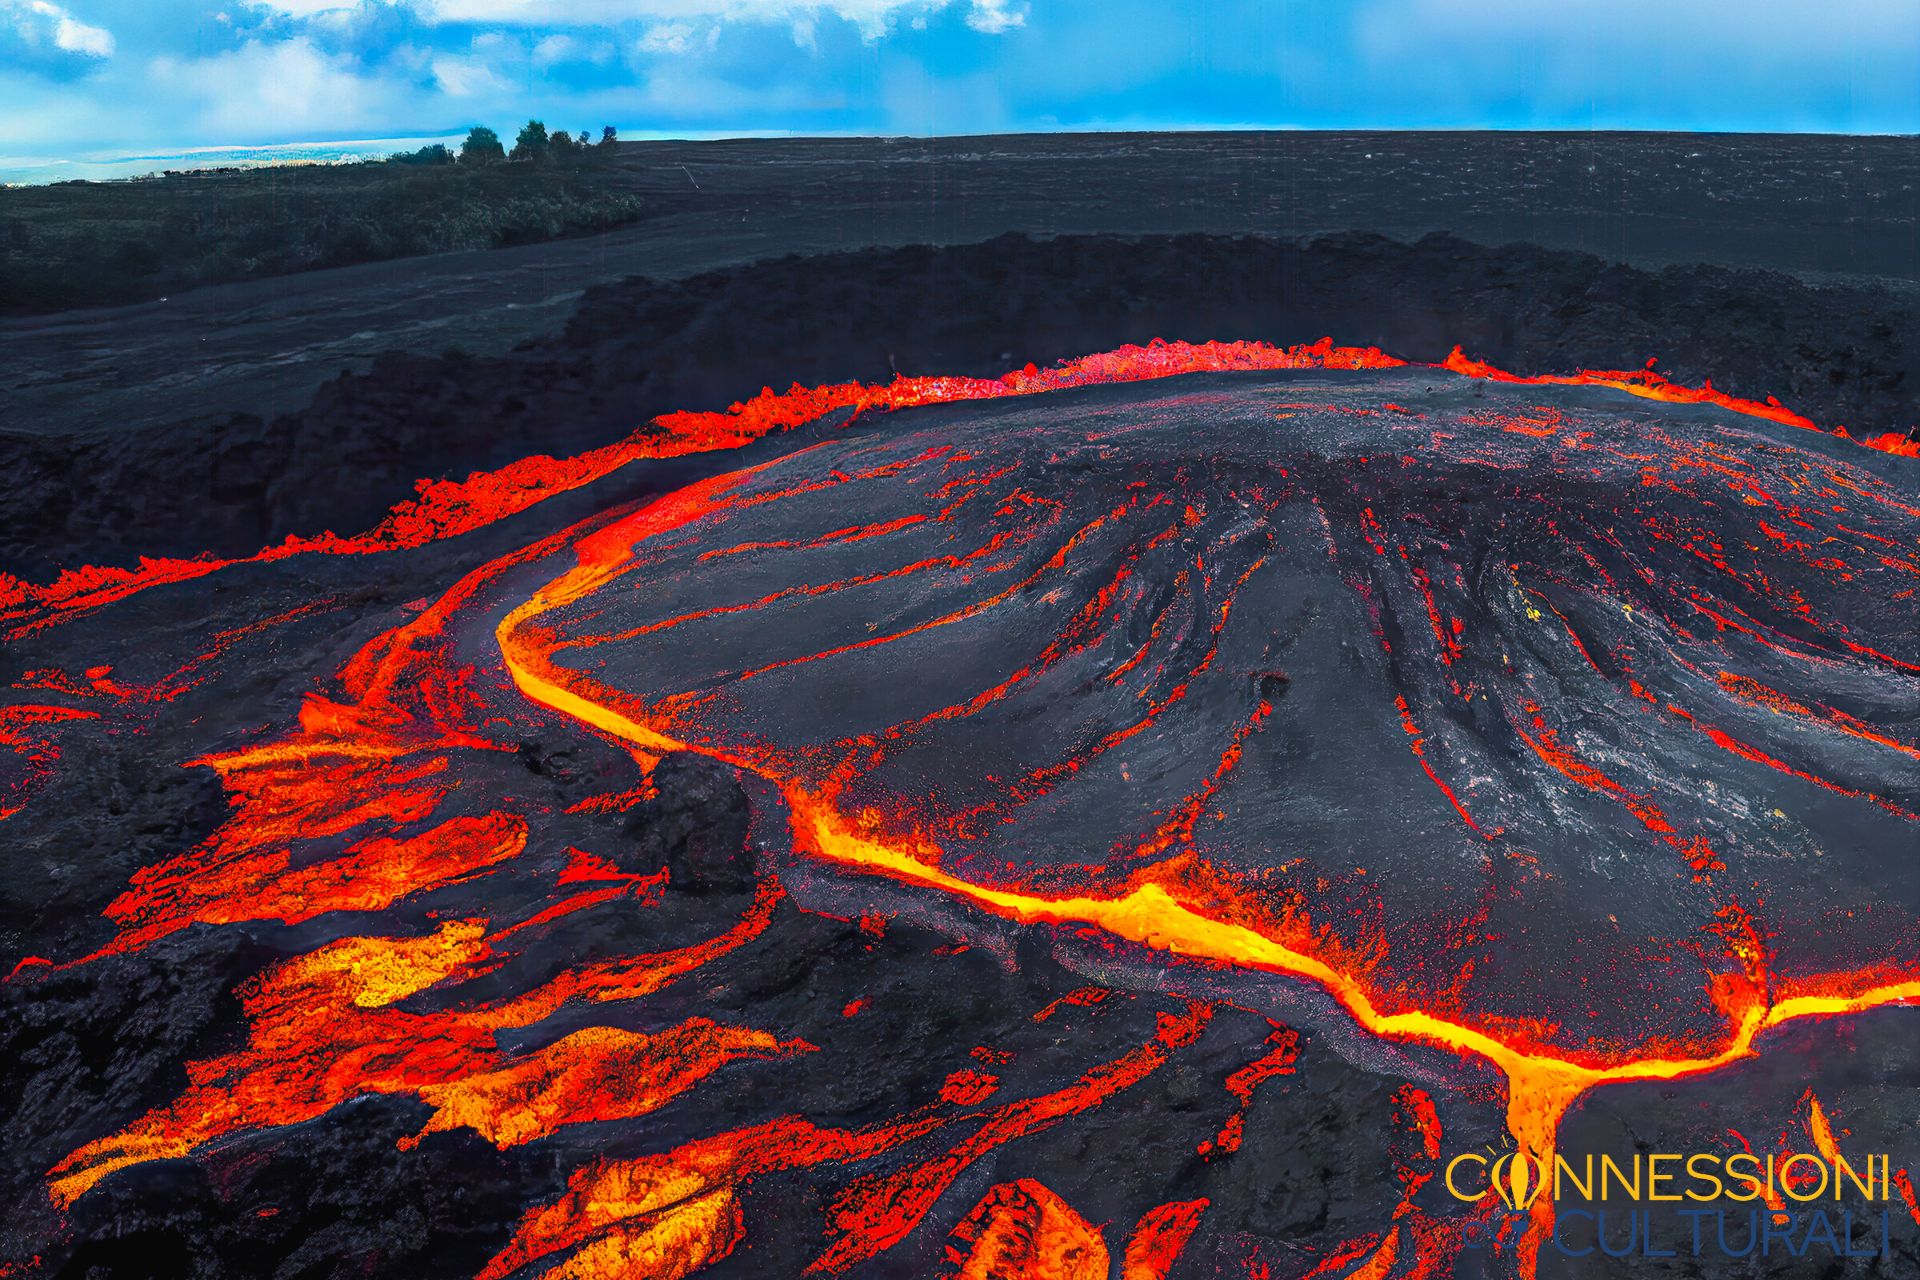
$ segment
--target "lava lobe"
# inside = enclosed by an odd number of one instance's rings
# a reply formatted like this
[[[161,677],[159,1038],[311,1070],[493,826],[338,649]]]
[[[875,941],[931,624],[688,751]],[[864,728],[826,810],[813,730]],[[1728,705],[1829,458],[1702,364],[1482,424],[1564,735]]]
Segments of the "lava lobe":
[[[1883,853],[1912,841],[1920,793],[1913,549],[1920,515],[1884,474],[1903,464],[1812,433],[1779,433],[1711,406],[1651,405],[1601,390],[1475,384],[1386,371],[1294,380],[1244,377],[920,411],[704,485],[583,541],[580,566],[507,620],[501,640],[525,691],[646,746],[684,745],[778,781],[816,852],[951,890],[1010,915],[1108,921],[1118,902],[1172,913],[1120,931],[1178,952],[1288,969],[1261,948],[1274,944],[1383,1015],[1430,1015],[1518,1050],[1605,1072],[1644,1058],[1707,1059],[1746,1046],[1761,1012],[1792,996],[1856,997],[1913,948],[1920,887]]]

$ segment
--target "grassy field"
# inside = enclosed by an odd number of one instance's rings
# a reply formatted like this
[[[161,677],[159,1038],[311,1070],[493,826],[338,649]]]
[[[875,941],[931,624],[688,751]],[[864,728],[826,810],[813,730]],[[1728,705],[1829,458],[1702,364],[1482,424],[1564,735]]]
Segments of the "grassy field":
[[[178,173],[113,182],[81,182],[0,190],[0,312],[24,313],[138,301],[201,285],[430,253],[528,243],[607,229],[640,218],[644,203],[622,186],[617,169],[594,159],[573,163],[430,164],[382,163],[294,166]]]

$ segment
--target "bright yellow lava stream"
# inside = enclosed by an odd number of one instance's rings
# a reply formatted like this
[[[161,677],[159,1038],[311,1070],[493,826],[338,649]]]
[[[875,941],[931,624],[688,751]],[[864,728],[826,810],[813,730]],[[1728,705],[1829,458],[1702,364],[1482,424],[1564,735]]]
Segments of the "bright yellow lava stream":
[[[1247,927],[1214,920],[1185,906],[1157,884],[1145,884],[1117,898],[1047,897],[985,887],[948,874],[908,851],[864,837],[831,803],[795,783],[757,771],[781,789],[790,807],[799,846],[834,862],[929,887],[1019,922],[1090,923],[1119,938],[1169,953],[1280,973],[1312,982],[1330,993],[1363,1028],[1384,1038],[1430,1044],[1490,1061],[1508,1080],[1507,1127],[1521,1149],[1550,1164],[1560,1120],[1574,1101],[1594,1086],[1630,1080],[1670,1080],[1706,1073],[1753,1054],[1759,1033],[1795,1019],[1848,1014],[1920,998],[1920,977],[1881,985],[1850,995],[1802,995],[1765,1005],[1757,1001],[1744,1010],[1726,1046],[1709,1058],[1643,1058],[1600,1068],[1514,1047],[1474,1028],[1418,1011],[1382,1013],[1361,981]],[[612,707],[620,696],[550,661],[542,628],[527,625],[543,614],[588,596],[619,573],[637,541],[692,519],[746,473],[735,473],[662,501],[579,542],[579,566],[549,584],[505,617],[495,632],[506,664],[522,694],[654,755],[683,749],[716,754],[685,744]]]

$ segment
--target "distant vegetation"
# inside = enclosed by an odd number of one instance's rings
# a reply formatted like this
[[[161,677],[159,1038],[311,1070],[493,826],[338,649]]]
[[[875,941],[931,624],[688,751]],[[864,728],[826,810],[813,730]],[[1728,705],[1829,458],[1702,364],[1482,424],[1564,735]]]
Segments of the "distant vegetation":
[[[68,183],[0,190],[0,311],[31,312],[143,300],[196,286],[438,252],[507,246],[608,229],[641,217],[643,202],[623,188],[617,167],[602,163],[614,155],[618,135],[608,126],[597,143],[529,121],[509,153],[494,130],[476,126],[456,151],[439,143],[377,161],[332,165],[288,165],[171,173],[130,180]]]

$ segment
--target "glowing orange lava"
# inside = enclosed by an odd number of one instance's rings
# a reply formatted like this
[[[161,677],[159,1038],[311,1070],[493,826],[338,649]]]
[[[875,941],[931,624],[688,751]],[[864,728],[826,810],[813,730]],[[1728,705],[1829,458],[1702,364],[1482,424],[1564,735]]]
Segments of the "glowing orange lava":
[[[1341,347],[1324,337],[1318,343],[1279,347],[1258,341],[1132,344],[1042,370],[1031,364],[995,379],[901,375],[889,384],[844,383],[763,393],[724,412],[671,412],[626,440],[563,459],[534,455],[490,472],[474,472],[465,480],[420,480],[417,498],[396,505],[378,526],[355,535],[292,536],[240,560],[141,557],[137,568],[86,566],[67,570],[41,586],[0,573],[0,621],[14,637],[161,585],[192,580],[238,563],[267,563],[305,554],[362,555],[409,548],[460,535],[525,510],[548,498],[591,483],[635,461],[730,449],[842,410],[882,412],[924,405],[1028,395],[1074,387],[1161,378],[1199,372],[1311,369],[1387,369],[1408,364],[1375,348]],[[1817,424],[1771,400],[1759,401],[1672,383],[1651,369],[1628,371],[1584,370],[1572,375],[1514,375],[1455,351],[1438,367],[1463,376],[1518,383],[1606,386],[1673,403],[1705,403],[1791,426],[1818,430]],[[1920,457],[1920,444],[1891,432],[1859,442],[1867,447],[1902,456]]]
[[[1438,1047],[1491,1063],[1508,1081],[1508,1130],[1521,1148],[1544,1160],[1552,1157],[1560,1120],[1574,1101],[1596,1086],[1623,1081],[1672,1080],[1705,1074],[1752,1055],[1762,1033],[1796,1019],[1840,1015],[1920,998],[1920,977],[1841,973],[1786,989],[1750,982],[1717,991],[1728,1025],[1718,1050],[1701,1056],[1628,1055],[1613,1061],[1550,1049],[1523,1037],[1503,1038],[1450,1018],[1416,1010],[1386,1012],[1365,978],[1295,940],[1281,940],[1242,924],[1212,918],[1166,885],[1147,879],[1119,897],[1057,896],[983,886],[940,869],[944,853],[929,840],[892,843],[823,794],[769,771],[760,759],[717,753],[729,763],[760,771],[785,791],[798,847],[837,864],[936,890],[1019,922],[1098,926],[1115,937],[1177,955],[1267,970],[1309,981],[1330,993],[1357,1023],[1376,1036]],[[710,750],[675,739],[668,722],[623,695],[556,663],[542,615],[590,596],[618,575],[637,545],[720,505],[743,476],[723,477],[640,514],[632,527],[611,526],[576,545],[579,566],[547,585],[500,623],[497,634],[507,667],[523,694],[645,751]],[[1664,817],[1555,745],[1550,730],[1536,729],[1535,748],[1558,770],[1603,792],[1619,794],[1642,822],[1689,853],[1702,872],[1712,852],[1680,840]],[[1730,403],[1716,392],[1683,393],[1650,376],[1627,380],[1598,375],[1576,379],[1662,398],[1708,402],[1803,426],[1776,406]],[[1552,1212],[1549,1204],[1536,1212],[1536,1243]]]
[[[454,813],[467,765],[512,757],[515,722],[497,706],[501,672],[460,646],[455,622],[482,601],[505,612],[493,632],[506,677],[530,701],[618,740],[646,767],[666,752],[697,751],[763,777],[785,798],[796,849],[835,867],[931,892],[1011,922],[1064,927],[1183,960],[1280,974],[1323,990],[1366,1033],[1488,1064],[1507,1084],[1505,1125],[1519,1149],[1550,1160],[1568,1108],[1606,1083],[1698,1077],[1754,1055],[1771,1028],[1920,999],[1920,976],[1895,966],[1786,980],[1770,973],[1761,933],[1738,903],[1721,906],[1714,923],[1742,967],[1709,992],[1725,1025],[1708,1048],[1564,1049],[1524,1025],[1474,1024],[1456,1010],[1419,1008],[1376,982],[1360,946],[1244,905],[1197,860],[1141,867],[1116,892],[1057,892],[1060,881],[1005,887],[959,873],[952,855],[981,813],[892,829],[765,749],[686,742],[673,714],[563,666],[556,613],[612,586],[641,550],[725,513],[764,464],[702,480],[633,512],[611,513],[475,568],[424,610],[361,647],[328,691],[309,693],[291,732],[192,762],[219,774],[233,811],[207,840],[139,873],[105,912],[117,932],[92,956],[131,952],[197,925],[307,924],[335,913],[388,912],[512,867],[539,866],[551,894],[517,914],[435,913],[423,931],[337,936],[274,964],[239,990],[247,1030],[238,1047],[190,1064],[178,1098],[71,1152],[48,1173],[51,1199],[64,1209],[119,1168],[192,1154],[234,1136],[313,1119],[358,1096],[401,1095],[427,1108],[418,1135],[466,1128],[501,1149],[538,1141],[570,1125],[651,1115],[738,1061],[811,1058],[819,1048],[798,1037],[681,1013],[649,1032],[589,1025],[517,1053],[499,1039],[571,1009],[640,1000],[753,942],[769,929],[782,890],[769,883],[724,931],[649,954],[570,962],[515,995],[468,996],[461,984],[502,970],[540,929],[603,904],[655,905],[667,876],[626,873],[594,851],[538,846],[526,813],[488,802]],[[915,1110],[878,1124],[833,1129],[794,1115],[579,1169],[556,1201],[530,1210],[479,1280],[498,1280],[539,1263],[548,1277],[685,1276],[729,1256],[745,1237],[741,1190],[757,1176],[860,1162],[922,1143],[906,1165],[858,1176],[831,1198],[814,1273],[843,1273],[915,1231],[968,1170],[1001,1147],[1099,1107],[1199,1039],[1215,1008],[1196,999],[1160,1016],[1152,1037],[1041,1095],[1009,1099],[1001,1054],[983,1047]],[[432,482],[369,532],[283,540],[248,560],[400,551],[473,531],[642,460],[729,449],[821,419],[1207,371],[1398,368],[1391,355],[1320,344],[1154,343],[991,379],[920,377],[764,393],[723,413],[670,413],[630,439],[567,459],[535,457],[458,482]],[[1118,1248],[1122,1280],[1164,1280],[1210,1208],[1203,1198],[1159,1205],[1120,1243],[1038,1181],[996,1183],[951,1236],[953,1276],[1107,1276]],[[1394,1163],[1402,1194],[1390,1228],[1335,1251],[1320,1271],[1352,1277],[1437,1276],[1460,1249],[1459,1224],[1426,1217],[1414,1205],[1443,1139],[1432,1098],[1409,1085],[1394,1097],[1403,1130]],[[33,703],[0,709],[0,741],[19,773],[0,794],[0,820],[16,812],[59,758],[54,728],[101,714],[40,698],[166,701],[186,677],[137,688],[96,667],[85,678],[34,672]],[[199,559],[73,569],[41,587],[0,578],[0,626],[17,638],[165,584],[191,581],[239,561]],[[1537,705],[1511,726],[1541,763],[1645,828],[1702,883],[1726,871],[1721,854],[1587,756]],[[1168,804],[1148,839],[1110,852],[1116,863],[1184,847],[1276,707],[1263,691],[1207,756],[1201,785]],[[1497,382],[1594,386],[1814,429],[1784,406],[1674,385],[1650,370],[1518,378],[1454,352],[1438,369]],[[1840,708],[1782,692],[1752,676],[1707,674],[1742,709],[1913,760],[1920,746]],[[1224,1080],[1232,1113],[1199,1152],[1210,1158],[1237,1150],[1257,1086],[1294,1071],[1301,1038],[1279,1024]],[[963,714],[1087,645],[1134,569],[1127,558],[1032,661],[964,707],[930,711],[920,723]],[[1443,774],[1431,721],[1401,697],[1394,731],[1482,848],[1496,837]],[[1074,532],[1047,567],[1125,514],[1150,514],[1154,548],[1201,522],[1194,506],[1130,491]],[[842,547],[941,520],[987,494],[978,483],[953,481],[934,513],[839,521],[802,545]],[[1892,802],[1800,771],[1632,681],[1647,713],[1699,729],[1717,748],[1849,796]],[[1791,507],[1703,447],[1675,463],[1720,476],[1739,501],[1768,511],[1780,545],[1812,558]],[[1421,600],[1419,631],[1452,674],[1463,642],[1442,581],[1399,548]],[[1697,601],[1701,618],[1795,662],[1811,648],[1721,601]],[[1143,735],[1189,688],[1178,673],[1095,753]],[[566,813],[622,814],[653,797],[628,777],[618,789],[567,804]],[[1492,441],[1530,444],[1573,428],[1548,414],[1500,422]],[[1696,531],[1664,526],[1656,532],[1731,578],[1742,572]],[[1231,598],[1194,625],[1195,674],[1214,661]],[[524,599],[508,574],[569,552],[575,564]],[[1037,1023],[1102,1004],[1109,988],[1084,986],[1037,1010]],[[1013,551],[1011,534],[938,564],[968,574]],[[826,588],[785,582],[759,602],[702,606],[701,618]],[[1809,1099],[1808,1134],[1829,1154],[1838,1140],[1818,1100]],[[1378,556],[1396,554],[1374,509],[1360,523]],[[1165,609],[1115,678],[1144,663],[1168,615]],[[1890,572],[1920,572],[1907,547],[1877,552]],[[1205,584],[1218,567],[1197,556],[1174,586]],[[1559,617],[1583,662],[1612,660]],[[716,561],[783,543],[756,541],[701,551]],[[1536,1251],[1553,1217],[1543,1199],[1526,1233]],[[1836,642],[1895,666],[1911,665],[1840,633]],[[1890,434],[1861,444],[1893,455],[1920,455]],[[862,579],[862,584],[923,571],[919,561]],[[998,500],[1044,506],[1046,496],[1020,490]],[[886,933],[879,916],[861,922],[868,942]],[[865,1019],[866,995],[836,1008]],[[1445,696],[1471,701],[1464,677]],[[1648,487],[1674,483],[1649,465]]]

